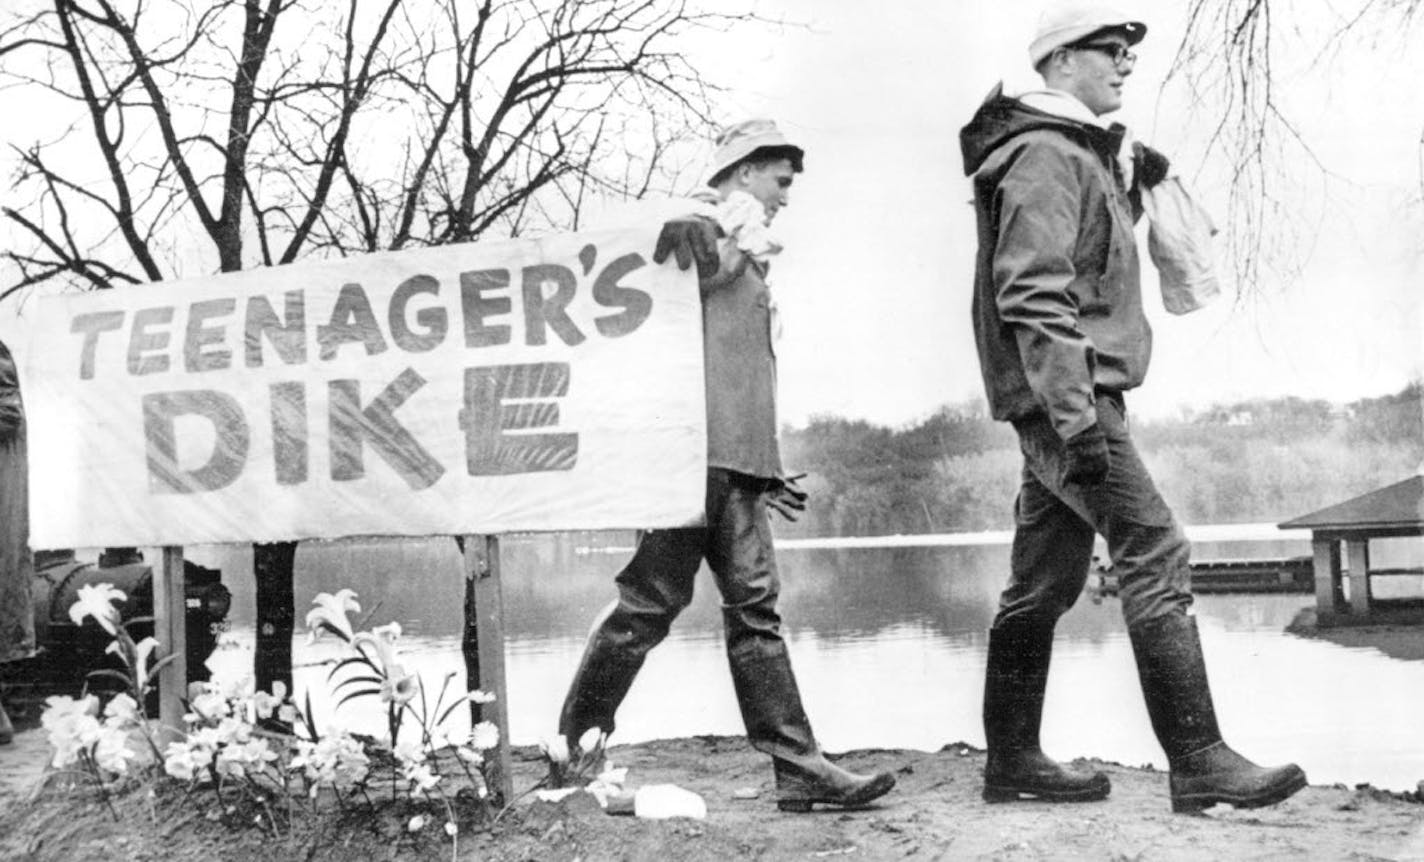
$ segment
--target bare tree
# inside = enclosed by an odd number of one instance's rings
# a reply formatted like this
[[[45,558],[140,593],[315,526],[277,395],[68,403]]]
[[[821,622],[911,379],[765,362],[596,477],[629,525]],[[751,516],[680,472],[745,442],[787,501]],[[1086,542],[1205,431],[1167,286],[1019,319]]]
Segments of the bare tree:
[[[16,152],[19,168],[4,216],[26,241],[0,254],[0,297],[46,281],[92,290],[330,256],[518,235],[531,230],[576,228],[588,195],[635,196],[667,187],[676,176],[684,142],[704,137],[716,89],[675,50],[687,33],[765,23],[750,10],[718,1],[715,11],[680,0],[349,0],[344,10],[304,0],[53,0],[52,6],[0,23],[0,85],[36,96],[57,130]],[[257,546],[259,686],[290,677],[293,543]]]
[[[1326,173],[1281,97],[1287,84],[1278,73],[1283,38],[1299,38],[1299,8],[1274,0],[1191,0],[1186,9],[1186,29],[1166,84],[1180,78],[1203,105],[1211,106],[1207,154],[1224,158],[1229,168],[1228,241],[1236,278],[1245,298],[1274,275],[1288,277],[1298,268],[1302,226],[1293,188]],[[1315,34],[1316,44],[1295,44],[1324,63],[1351,40],[1407,40],[1424,0],[1357,0],[1353,3],[1311,6],[1309,12],[1333,14],[1336,21]],[[1424,193],[1424,137],[1421,133],[1420,190]]]

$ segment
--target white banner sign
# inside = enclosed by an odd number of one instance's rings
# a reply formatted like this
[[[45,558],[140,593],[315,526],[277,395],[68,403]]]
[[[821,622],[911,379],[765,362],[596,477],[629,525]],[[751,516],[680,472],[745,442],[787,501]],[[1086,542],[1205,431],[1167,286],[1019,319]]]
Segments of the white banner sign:
[[[673,526],[694,522],[701,514],[705,471],[705,430],[700,311],[695,274],[650,261],[656,231],[640,229],[554,236],[544,240],[462,245],[267,268],[194,280],[42,299],[29,324],[20,380],[30,427],[31,542],[35,548],[172,545],[372,535],[424,535]]]

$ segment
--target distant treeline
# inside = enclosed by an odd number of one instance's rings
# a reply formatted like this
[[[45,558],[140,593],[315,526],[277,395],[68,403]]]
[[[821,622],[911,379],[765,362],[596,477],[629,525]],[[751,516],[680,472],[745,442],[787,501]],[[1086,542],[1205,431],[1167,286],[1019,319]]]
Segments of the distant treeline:
[[[1424,385],[1416,381],[1395,394],[1342,404],[1293,397],[1244,401],[1150,421],[1132,419],[1133,434],[1162,493],[1185,524],[1279,522],[1411,476],[1424,459]],[[806,427],[782,429],[783,458],[788,467],[811,474],[803,483],[812,494],[807,514],[797,524],[778,523],[778,533],[788,536],[872,535],[1009,529],[1012,525],[1011,509],[1022,464],[1012,428],[990,419],[982,401],[948,406],[914,426],[896,429],[834,417],[814,418]]]

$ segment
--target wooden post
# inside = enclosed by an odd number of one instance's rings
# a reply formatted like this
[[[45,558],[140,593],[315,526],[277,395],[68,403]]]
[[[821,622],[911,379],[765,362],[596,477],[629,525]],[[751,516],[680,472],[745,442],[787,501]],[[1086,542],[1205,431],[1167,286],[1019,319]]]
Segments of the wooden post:
[[[163,744],[177,738],[182,734],[184,709],[183,700],[187,697],[186,594],[183,547],[179,546],[164,546],[160,564],[153,572],[152,581],[155,636],[165,649],[165,654],[175,657],[159,675],[159,698],[160,740]]]
[[[281,681],[289,692],[293,692],[292,659],[291,643],[294,629],[294,565],[297,542],[277,542],[252,545],[256,606],[256,631],[254,655],[254,674],[256,689],[271,693],[275,682]]]
[[[494,703],[483,705],[471,704],[471,721],[490,721],[499,729],[499,740],[490,776],[490,790],[497,798],[497,804],[504,805],[513,799],[508,720],[507,688],[505,672],[503,608],[500,578],[499,540],[497,536],[471,535],[462,541],[466,576],[465,626],[462,644],[467,673],[467,690],[481,689],[496,696]]]
[[[1369,567],[1368,538],[1361,537],[1346,540],[1349,568],[1349,600],[1352,615],[1363,621],[1370,615],[1372,602],[1369,581]]]
[[[1341,583],[1341,558],[1339,540],[1323,538],[1317,533],[1312,538],[1314,581],[1314,588],[1317,605],[1317,621],[1325,622],[1343,612],[1343,593]]]

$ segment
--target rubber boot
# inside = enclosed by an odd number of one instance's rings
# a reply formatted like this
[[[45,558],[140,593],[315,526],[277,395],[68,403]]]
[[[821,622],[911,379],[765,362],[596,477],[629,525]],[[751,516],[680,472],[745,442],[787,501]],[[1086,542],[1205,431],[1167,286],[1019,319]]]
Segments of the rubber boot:
[[[1026,797],[1058,802],[1095,801],[1107,797],[1112,789],[1107,775],[1099,771],[1088,772],[1063,766],[1044,754],[1040,746],[1040,728],[1054,633],[1052,627],[1009,623],[990,629],[983,709],[983,719],[988,749],[983,797],[987,803],[1011,802]]]
[[[1221,802],[1240,808],[1256,808],[1280,802],[1306,786],[1306,774],[1295,764],[1269,768],[1256,765],[1227,746],[1220,735],[1208,681],[1195,618],[1177,610],[1132,627],[1130,635],[1151,724],[1169,760],[1172,810],[1176,812],[1198,812]]]
[[[627,694],[644,661],[645,653],[641,651],[631,654],[599,629],[592,634],[561,710],[558,731],[567,739],[570,752],[574,752],[584,733],[595,726],[606,734],[612,735],[616,711]]]
[[[809,764],[803,759],[794,762],[780,758],[773,758],[778,808],[783,811],[803,813],[811,811],[814,804],[820,803],[845,808],[862,807],[889,792],[895,785],[895,775],[884,771],[869,775],[854,773],[840,767],[818,754],[814,763]]]
[[[734,684],[750,743],[757,749],[772,756],[779,810],[791,812],[809,812],[815,804],[855,807],[863,806],[890,791],[895,785],[895,776],[887,771],[869,775],[853,773],[828,761],[817,745],[806,717],[784,640],[749,636],[727,650]]]
[[[3,702],[0,702],[0,745],[4,745],[9,744],[13,741],[14,729],[10,719],[3,706]]]

